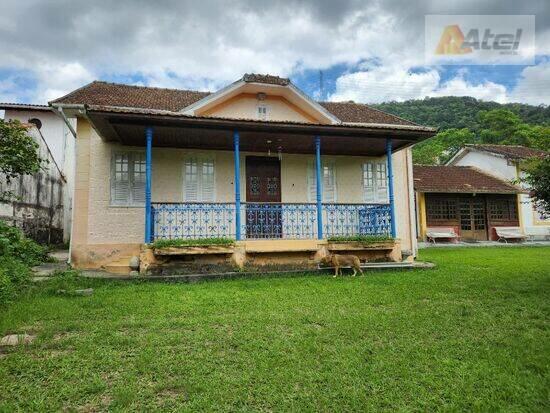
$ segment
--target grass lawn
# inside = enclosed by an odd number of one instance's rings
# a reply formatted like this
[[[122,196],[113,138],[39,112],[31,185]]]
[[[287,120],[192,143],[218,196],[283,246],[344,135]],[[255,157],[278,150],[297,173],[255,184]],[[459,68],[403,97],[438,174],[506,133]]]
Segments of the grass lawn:
[[[409,410],[549,411],[550,315],[550,248],[508,248],[434,249],[421,251],[421,259],[437,262],[437,270],[371,272],[361,278],[314,276],[234,280],[193,284],[129,283],[89,280],[76,281],[78,285],[95,287],[93,297],[58,297],[53,291],[70,280],[47,283],[0,313],[0,333],[33,332],[38,338],[32,345],[0,353],[0,411],[99,410],[145,410],[158,409],[185,410],[280,411]]]

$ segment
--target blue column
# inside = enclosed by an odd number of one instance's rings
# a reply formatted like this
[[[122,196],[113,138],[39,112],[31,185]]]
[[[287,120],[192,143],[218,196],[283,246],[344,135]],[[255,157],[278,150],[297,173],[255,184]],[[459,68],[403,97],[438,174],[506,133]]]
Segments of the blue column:
[[[147,127],[145,131],[146,137],[146,171],[145,194],[145,243],[152,243],[152,215],[151,198],[152,176],[152,145],[153,131],[152,127]]]
[[[390,221],[391,232],[391,236],[396,239],[396,226],[395,209],[394,194],[393,181],[392,158],[392,143],[391,138],[387,138],[386,141],[387,170],[388,182],[389,201],[390,207],[390,215],[391,223]]]
[[[235,210],[236,240],[241,240],[241,206],[240,183],[240,137],[238,131],[234,131],[233,137],[234,143],[234,170],[235,178],[234,176],[235,194]]]
[[[316,192],[317,214],[317,227],[318,239],[323,239],[323,233],[322,210],[322,181],[323,181],[321,173],[321,155],[320,148],[321,144],[319,135],[315,137],[316,161]]]

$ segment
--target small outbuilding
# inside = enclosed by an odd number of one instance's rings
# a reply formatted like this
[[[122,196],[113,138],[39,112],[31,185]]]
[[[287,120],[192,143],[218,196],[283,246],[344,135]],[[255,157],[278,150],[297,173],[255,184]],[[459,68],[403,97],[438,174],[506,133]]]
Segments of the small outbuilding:
[[[417,232],[421,240],[426,240],[428,231],[436,231],[440,229],[451,229],[462,240],[470,241],[498,240],[495,228],[500,227],[521,227],[518,215],[518,195],[524,191],[510,182],[498,178],[471,166],[424,166],[414,165],[414,186],[416,197],[417,225]]]

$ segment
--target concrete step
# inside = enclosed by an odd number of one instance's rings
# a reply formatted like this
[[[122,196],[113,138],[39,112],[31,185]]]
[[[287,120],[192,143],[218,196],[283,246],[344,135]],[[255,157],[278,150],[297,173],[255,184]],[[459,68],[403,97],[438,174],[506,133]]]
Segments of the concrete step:
[[[104,266],[103,268],[106,272],[114,274],[125,274],[127,275],[132,271],[129,265],[130,259],[132,257],[126,257],[110,263]]]
[[[57,271],[63,271],[69,269],[68,265],[64,262],[54,262],[50,263],[44,263],[38,266],[32,268],[35,277],[49,277],[53,275]]]
[[[57,261],[65,263],[68,262],[69,256],[69,251],[67,250],[57,250],[49,253],[48,255]]]

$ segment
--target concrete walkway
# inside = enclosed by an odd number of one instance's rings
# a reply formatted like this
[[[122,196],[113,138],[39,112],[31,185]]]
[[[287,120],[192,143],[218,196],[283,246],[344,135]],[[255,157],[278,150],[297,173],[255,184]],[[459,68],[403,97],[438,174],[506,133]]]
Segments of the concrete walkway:
[[[195,282],[213,280],[253,277],[259,278],[264,277],[270,277],[280,275],[286,276],[301,275],[306,273],[311,274],[331,274],[335,271],[331,268],[322,268],[312,269],[307,269],[262,271],[258,270],[254,271],[244,271],[240,272],[236,271],[220,273],[187,274],[156,276],[135,276],[115,274],[111,274],[104,271],[89,271],[85,270],[81,272],[83,277],[114,280],[130,281],[134,281],[138,280],[142,281],[181,282],[187,282],[191,283]],[[414,263],[402,262],[397,263],[389,262],[381,262],[379,263],[367,263],[360,266],[367,275],[370,271],[393,270],[430,269],[435,267],[434,264],[426,262],[412,262]],[[350,276],[351,270],[344,269],[344,276]]]
[[[489,241],[467,242],[446,242],[440,241],[435,244],[431,242],[418,242],[418,249],[429,248],[449,248],[472,247],[519,247],[517,246],[525,247],[529,247],[550,246],[550,241],[534,241],[516,242],[512,242],[504,243],[506,242]]]
[[[52,262],[48,262],[32,268],[33,274],[32,281],[42,281],[46,280],[50,277],[57,271],[62,271],[66,270],[70,268],[67,263],[69,255],[67,250],[59,250],[48,253],[51,259],[52,257]]]

